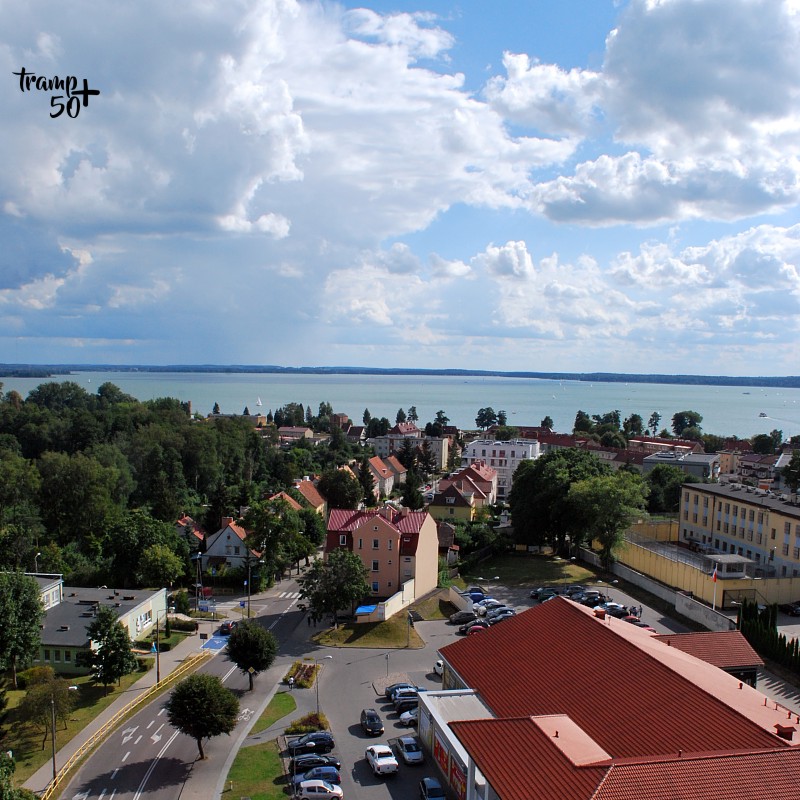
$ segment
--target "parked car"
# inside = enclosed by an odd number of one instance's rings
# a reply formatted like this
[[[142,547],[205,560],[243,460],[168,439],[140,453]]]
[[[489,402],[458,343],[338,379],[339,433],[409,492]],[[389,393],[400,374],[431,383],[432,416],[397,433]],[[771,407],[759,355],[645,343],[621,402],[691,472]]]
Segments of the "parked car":
[[[405,698],[396,704],[395,710],[401,717],[403,713],[418,707],[419,699],[417,695],[413,697]]]
[[[580,602],[583,605],[593,608],[607,601],[607,599],[605,595],[598,591],[591,590],[583,593],[580,597],[580,599],[576,599],[576,602]]]
[[[449,623],[454,625],[458,624],[459,625],[466,623],[475,619],[477,619],[477,613],[470,610],[463,610],[454,613],[449,618]]]
[[[439,659],[434,663],[433,670],[436,675],[443,676],[443,660]]]
[[[230,635],[233,631],[238,625],[238,621],[232,620],[225,620],[221,625],[219,629],[219,634],[225,636]]]
[[[307,772],[317,766],[332,766],[339,770],[341,769],[341,762],[336,756],[312,753],[302,754],[290,760],[289,769],[290,774],[301,774]]]
[[[530,591],[530,598],[541,601],[550,596],[556,595],[559,593],[557,588],[553,587],[540,587]]]
[[[294,796],[300,800],[340,800],[343,796],[343,792],[340,786],[331,784],[322,780],[308,780],[300,783],[296,788]]]
[[[481,604],[475,609],[479,616],[484,616],[490,611],[504,606],[505,604],[503,602],[496,600],[492,599]]]
[[[511,617],[516,616],[516,612],[512,609],[506,609],[500,613],[490,618],[490,624],[494,625],[502,621]]]
[[[418,691],[417,687],[408,687],[397,690],[393,695],[392,701],[395,705],[405,699],[410,698],[416,698],[418,695]]]
[[[413,684],[406,682],[399,682],[387,686],[385,690],[384,695],[386,699],[391,701],[393,698],[393,694],[398,690],[402,688],[416,688]]]
[[[421,764],[424,760],[424,754],[417,738],[413,736],[401,736],[397,741],[397,748],[403,761],[407,764],[412,765]]]
[[[295,756],[301,753],[327,753],[334,749],[335,744],[332,734],[327,731],[314,731],[297,738],[287,741],[287,748],[291,755]]]
[[[800,602],[793,602],[779,605],[779,610],[784,613],[793,616],[800,616]]]
[[[380,717],[374,708],[366,708],[361,710],[360,723],[362,728],[367,735],[381,735],[384,731],[384,725]]]
[[[497,602],[501,602],[490,596],[486,596],[478,602],[473,603],[473,611],[479,614],[479,609],[488,603]]]
[[[512,611],[514,610],[507,606],[501,606],[493,609],[487,612],[485,616],[485,619],[490,622],[494,618],[499,615],[507,611]]]
[[[427,777],[420,780],[419,789],[421,800],[441,800],[446,796],[440,782],[436,779],[431,777]]]
[[[479,619],[473,620],[461,626],[458,631],[461,634],[467,634],[471,628],[476,627],[488,627],[489,623],[483,618]]]
[[[375,776],[382,776],[396,774],[398,770],[399,766],[393,752],[389,746],[384,744],[377,744],[366,749],[365,754],[366,759]]]
[[[626,616],[630,613],[627,607],[618,603],[612,602],[605,602],[595,607],[595,610],[603,610],[608,615],[614,617],[621,618]]]
[[[418,705],[400,714],[399,723],[405,727],[416,726],[418,723],[418,716],[419,710]]]
[[[576,594],[583,593],[587,588],[583,585],[574,584],[572,585],[568,585],[564,591],[564,594],[569,597],[571,597]]]
[[[318,766],[311,769],[307,772],[296,775],[293,779],[294,785],[298,785],[304,781],[317,780],[325,781],[331,784],[337,785],[341,783],[341,778],[339,770],[329,764],[324,766]]]
[[[469,635],[480,634],[486,631],[489,627],[479,626],[473,626],[466,632],[468,636]]]

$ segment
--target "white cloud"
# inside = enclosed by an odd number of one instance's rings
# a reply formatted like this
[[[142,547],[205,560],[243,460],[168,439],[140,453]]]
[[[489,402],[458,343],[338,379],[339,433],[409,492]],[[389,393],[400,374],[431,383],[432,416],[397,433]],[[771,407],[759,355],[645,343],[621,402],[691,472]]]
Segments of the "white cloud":
[[[521,279],[528,279],[533,275],[534,269],[532,260],[524,241],[510,241],[502,246],[489,245],[484,252],[473,258],[473,264],[497,276]]]

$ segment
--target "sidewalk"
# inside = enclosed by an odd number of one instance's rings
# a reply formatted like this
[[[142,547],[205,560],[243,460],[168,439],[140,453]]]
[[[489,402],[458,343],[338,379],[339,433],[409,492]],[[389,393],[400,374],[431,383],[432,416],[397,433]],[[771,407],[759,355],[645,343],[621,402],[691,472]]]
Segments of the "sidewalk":
[[[156,667],[154,662],[153,667],[128,689],[124,692],[70,741],[56,752],[56,766],[59,771],[70,757],[75,753],[118,712],[156,684]],[[160,673],[162,681],[191,655],[201,652],[202,641],[196,633],[187,637],[174,648],[166,652],[160,654]],[[24,783],[24,787],[38,794],[42,793],[52,781],[52,763],[49,759],[36,773]],[[201,630],[205,627],[201,621]]]

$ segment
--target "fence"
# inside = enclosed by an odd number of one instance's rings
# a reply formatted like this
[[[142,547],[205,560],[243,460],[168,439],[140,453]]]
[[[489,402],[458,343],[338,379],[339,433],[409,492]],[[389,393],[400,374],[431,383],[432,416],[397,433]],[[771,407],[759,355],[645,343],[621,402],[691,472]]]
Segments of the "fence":
[[[51,800],[60,783],[76,764],[107,736],[111,733],[116,726],[132,711],[147,700],[166,685],[188,672],[197,668],[210,658],[210,653],[203,653],[198,655],[192,655],[159,683],[151,687],[121,709],[80,747],[76,752],[71,755],[42,794],[39,800]]]

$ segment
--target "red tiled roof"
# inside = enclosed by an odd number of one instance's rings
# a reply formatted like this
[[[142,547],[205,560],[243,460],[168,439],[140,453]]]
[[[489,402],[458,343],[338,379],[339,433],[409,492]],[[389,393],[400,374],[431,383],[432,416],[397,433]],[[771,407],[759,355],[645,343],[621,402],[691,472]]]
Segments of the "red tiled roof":
[[[589,800],[607,771],[607,767],[578,767],[558,748],[535,722],[529,718],[496,720],[491,719],[451,722],[450,727],[468,750],[478,767],[501,800],[517,800],[521,798],[550,798],[554,800]],[[475,640],[483,637],[468,637]]]
[[[328,532],[351,532],[377,516],[383,516],[380,509],[361,510],[331,509],[328,521]],[[400,533],[419,533],[428,513],[423,511],[410,511],[403,514],[393,510],[390,514],[391,518],[385,521],[397,528]]]
[[[291,509],[297,511],[301,510],[302,506],[292,497],[284,491],[282,491],[269,498],[271,500],[281,500],[287,503]]]
[[[653,637],[722,669],[730,669],[740,667],[764,666],[764,662],[739,630],[728,631],[657,635]]]
[[[402,464],[394,455],[390,455],[388,458],[384,459],[384,463],[397,475],[401,475],[407,473],[407,469]]]
[[[789,800],[800,797],[800,749],[792,748],[754,753],[729,753],[693,758],[674,758],[668,761],[660,761],[614,765],[592,800]]]
[[[295,487],[303,496],[312,507],[317,508],[325,504],[325,500],[311,481],[306,480],[296,482]]]
[[[508,619],[477,637],[468,637],[441,649],[442,655],[467,685],[476,690],[497,717],[523,717],[554,714],[566,714],[613,757],[635,757],[714,750],[779,748],[786,743],[772,729],[783,713],[760,706],[761,694],[719,670],[653,638],[648,633],[617,619],[598,620],[590,610],[559,597]]]

